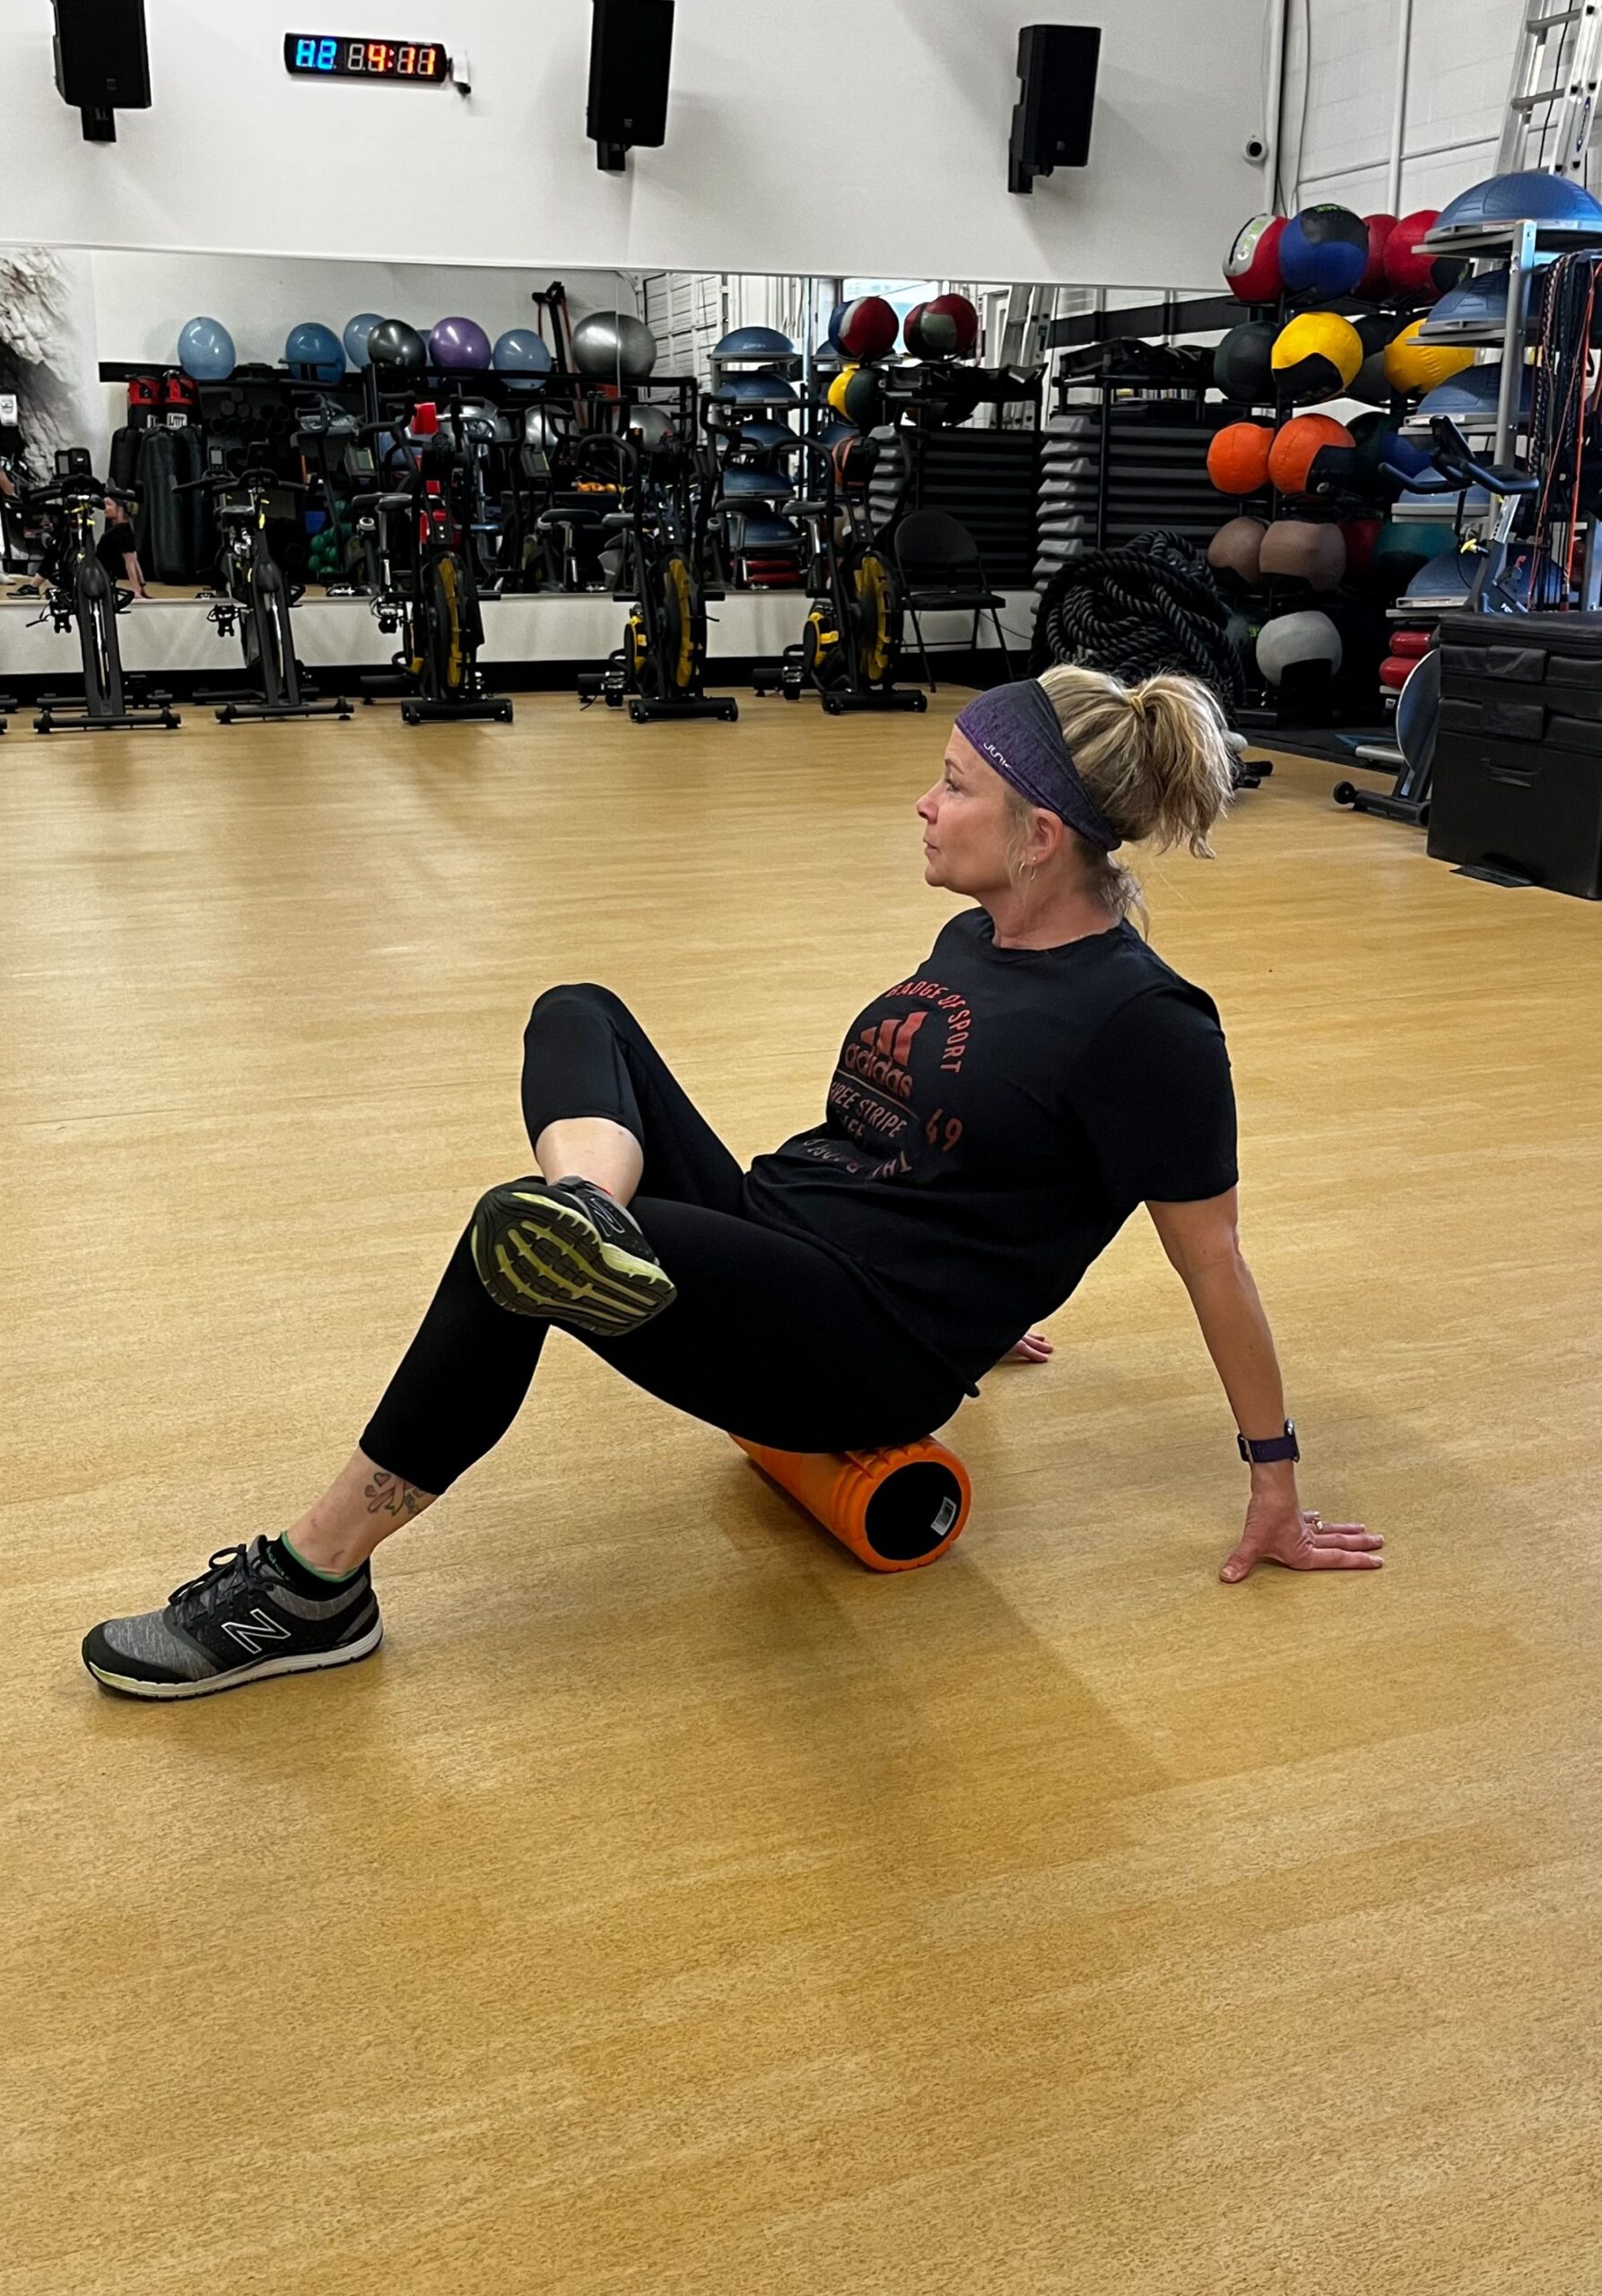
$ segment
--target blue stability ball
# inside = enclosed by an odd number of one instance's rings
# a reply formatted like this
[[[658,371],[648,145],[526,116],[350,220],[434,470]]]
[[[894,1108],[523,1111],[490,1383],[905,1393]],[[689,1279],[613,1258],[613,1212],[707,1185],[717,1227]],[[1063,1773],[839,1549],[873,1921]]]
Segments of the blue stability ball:
[[[1449,290],[1426,317],[1432,340],[1450,340],[1453,332],[1477,334],[1505,327],[1510,275],[1509,266],[1501,265],[1475,276]],[[1537,309],[1537,299],[1531,295],[1527,331],[1533,326]]]
[[[227,329],[213,317],[202,316],[193,318],[181,328],[178,340],[178,360],[184,372],[193,379],[204,381],[222,381],[233,372],[236,358],[234,343]]]
[[[373,328],[382,323],[382,314],[365,312],[354,316],[346,323],[343,335],[344,350],[351,366],[357,369],[365,368],[369,363],[367,347],[368,337]]]
[[[1354,292],[1367,269],[1369,259],[1368,226],[1350,210],[1333,203],[1306,208],[1290,220],[1279,239],[1277,253],[1285,290],[1293,295],[1332,298]]]
[[[1493,418],[1497,409],[1502,375],[1502,362],[1497,361],[1471,367],[1432,389],[1419,403],[1417,413],[1421,422],[1441,414],[1457,420]],[[1530,411],[1533,369],[1527,365],[1522,370],[1519,396],[1519,419],[1527,420]]]
[[[795,355],[795,344],[777,329],[762,326],[747,326],[734,330],[720,339],[714,347],[714,355],[722,358],[773,357]]]
[[[787,519],[769,512],[754,511],[751,513],[736,514],[740,518],[739,540],[736,547],[747,550],[780,546],[796,541],[797,529]]]
[[[795,434],[790,425],[782,420],[762,417],[743,422],[739,427],[739,439],[744,445],[765,452],[785,448],[793,443]]]
[[[327,326],[316,322],[304,322],[292,327],[286,339],[284,356],[292,378],[328,385],[340,381],[345,370],[344,349],[340,339]]]
[[[1438,234],[1526,220],[1595,228],[1602,225],[1602,205],[1579,182],[1531,170],[1489,178],[1459,195],[1441,211],[1427,234],[1432,242]]]
[[[793,404],[798,396],[792,383],[770,372],[726,375],[712,396],[718,401],[760,404],[770,400]]]
[[[793,494],[796,490],[793,479],[782,471],[763,469],[749,465],[729,463],[722,471],[722,490],[726,496],[771,496],[776,493]]]
[[[491,362],[496,371],[509,374],[536,376],[549,372],[553,364],[553,356],[549,347],[535,330],[525,327],[514,327],[502,333],[494,342]]]

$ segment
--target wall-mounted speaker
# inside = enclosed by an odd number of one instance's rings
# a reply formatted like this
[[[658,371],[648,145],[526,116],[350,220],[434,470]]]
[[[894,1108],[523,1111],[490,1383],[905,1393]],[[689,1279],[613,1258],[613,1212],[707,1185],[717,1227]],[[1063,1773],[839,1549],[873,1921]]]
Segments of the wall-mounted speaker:
[[[116,141],[115,109],[148,109],[152,102],[144,0],[54,0],[56,23],[54,51],[56,85],[65,101],[82,111],[86,140]]]
[[[595,0],[586,133],[597,144],[597,165],[605,171],[622,171],[630,146],[659,146],[665,143],[675,0]]]
[[[1100,26],[1033,25],[1020,29],[1018,61],[1020,100],[1014,109],[1009,154],[1009,191],[1030,193],[1036,175],[1049,174],[1058,165],[1081,167],[1088,163],[1095,87],[1101,33]]]

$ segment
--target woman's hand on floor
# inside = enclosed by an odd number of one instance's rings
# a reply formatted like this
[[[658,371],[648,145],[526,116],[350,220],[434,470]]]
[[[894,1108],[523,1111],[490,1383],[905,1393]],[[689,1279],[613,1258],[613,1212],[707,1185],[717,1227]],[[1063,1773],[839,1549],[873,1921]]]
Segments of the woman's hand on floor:
[[[1232,1584],[1245,1578],[1258,1561],[1274,1562],[1294,1570],[1380,1569],[1384,1539],[1360,1524],[1326,1525],[1318,1510],[1302,1510],[1297,1500],[1260,1493],[1250,1500],[1241,1539],[1221,1570],[1220,1576]]]
[[[1040,1362],[1045,1361],[1054,1352],[1053,1344],[1041,1333],[1028,1333],[1014,1344],[1003,1360],[1030,1362]]]

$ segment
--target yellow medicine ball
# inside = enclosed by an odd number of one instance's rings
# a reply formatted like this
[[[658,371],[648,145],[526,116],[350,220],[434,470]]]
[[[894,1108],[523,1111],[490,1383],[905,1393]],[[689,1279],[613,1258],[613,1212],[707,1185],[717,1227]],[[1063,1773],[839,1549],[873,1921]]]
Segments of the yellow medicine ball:
[[[1280,332],[1272,346],[1271,363],[1276,378],[1297,404],[1309,404],[1340,394],[1354,382],[1365,355],[1360,335],[1348,319],[1329,311],[1309,311],[1293,317]]]
[[[1473,349],[1419,342],[1418,335],[1427,318],[1422,317],[1408,323],[1384,349],[1384,374],[1394,390],[1411,396],[1424,395],[1474,364]]]

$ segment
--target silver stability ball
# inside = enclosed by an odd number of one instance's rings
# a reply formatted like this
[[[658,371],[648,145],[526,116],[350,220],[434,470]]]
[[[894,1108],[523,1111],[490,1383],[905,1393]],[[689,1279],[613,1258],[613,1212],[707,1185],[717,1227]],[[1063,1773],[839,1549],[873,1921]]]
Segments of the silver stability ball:
[[[640,442],[648,450],[660,448],[675,435],[673,422],[666,408],[653,404],[642,404],[632,407],[627,418],[630,431],[638,433]]]
[[[642,378],[650,375],[657,355],[657,339],[644,322],[631,315],[614,311],[590,313],[579,322],[572,334],[572,356],[579,372],[595,379]]]

